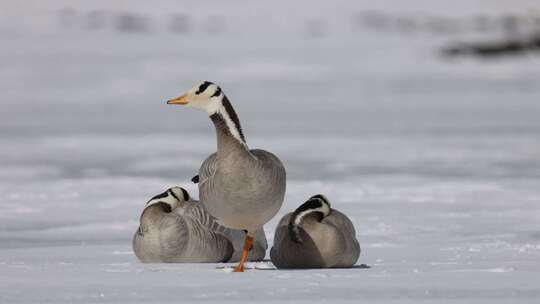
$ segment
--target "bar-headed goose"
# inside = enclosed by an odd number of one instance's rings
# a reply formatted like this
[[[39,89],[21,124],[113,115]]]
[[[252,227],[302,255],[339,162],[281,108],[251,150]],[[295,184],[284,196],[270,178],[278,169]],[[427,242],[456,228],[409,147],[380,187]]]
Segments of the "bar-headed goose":
[[[234,229],[246,230],[246,234],[242,258],[234,271],[240,272],[244,270],[243,266],[253,242],[254,233],[275,216],[282,204],[284,197],[286,185],[286,175],[284,167],[279,159],[272,153],[262,150],[249,150],[237,115],[228,99],[220,87],[208,81],[204,81],[191,89],[183,95],[177,98],[169,100],[167,104],[179,104],[205,111],[209,116],[215,127],[217,135],[217,152],[208,157],[203,163],[199,171],[199,191],[200,199],[210,214],[216,217],[224,226]]]
[[[140,218],[140,225],[133,238],[133,248],[137,257],[144,263],[177,262],[234,262],[239,261],[243,251],[244,231],[227,228],[219,224],[205,209],[198,201],[191,199],[187,191],[179,187],[173,187],[161,194],[154,196],[146,205]],[[262,229],[255,231],[253,250],[248,259],[252,261],[259,261],[264,258],[267,247],[266,238]]]
[[[293,212],[283,216],[276,229],[273,246],[270,253],[271,259],[277,268],[337,268],[352,267],[358,259],[360,254],[360,247],[356,237],[353,224],[343,213],[331,208],[328,199],[324,196],[319,194],[312,197]]]

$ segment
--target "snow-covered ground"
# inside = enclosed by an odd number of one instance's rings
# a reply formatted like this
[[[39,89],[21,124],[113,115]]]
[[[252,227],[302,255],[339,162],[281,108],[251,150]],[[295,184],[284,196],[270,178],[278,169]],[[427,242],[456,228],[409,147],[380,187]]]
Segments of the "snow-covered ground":
[[[483,34],[466,27],[466,21],[481,14],[495,18],[508,14],[531,17],[540,6],[533,1],[454,1],[446,6],[429,1],[303,1],[293,4],[283,1],[207,1],[198,4],[186,1],[162,1],[159,6],[145,1],[89,1],[82,3],[59,1],[0,1],[0,248],[0,303],[56,303],[313,302],[375,302],[538,303],[540,292],[540,56],[532,52],[526,56],[486,60],[471,59],[449,60],[439,57],[438,48],[456,41],[500,37],[504,31],[494,28]],[[146,199],[172,185],[182,185],[196,196],[196,188],[189,181],[204,158],[216,148],[211,122],[200,112],[165,105],[165,101],[204,79],[215,81],[224,88],[240,115],[250,146],[270,149],[283,159],[289,174],[286,201],[279,215],[265,227],[270,244],[278,218],[316,193],[326,193],[334,206],[352,217],[363,250],[358,264],[368,264],[371,268],[284,271],[272,270],[268,261],[243,274],[228,273],[214,264],[143,265],[134,258],[130,241]],[[374,28],[360,21],[373,12],[416,23],[414,30],[402,31],[388,24]],[[434,30],[424,20],[458,20],[459,30]]]

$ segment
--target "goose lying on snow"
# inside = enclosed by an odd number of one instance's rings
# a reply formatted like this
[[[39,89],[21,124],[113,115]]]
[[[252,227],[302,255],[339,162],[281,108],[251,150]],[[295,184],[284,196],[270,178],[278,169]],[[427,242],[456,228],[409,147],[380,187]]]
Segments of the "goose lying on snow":
[[[283,216],[276,229],[273,246],[270,253],[272,261],[277,268],[337,268],[352,267],[358,259],[360,254],[360,247],[355,235],[355,230],[353,224],[343,213],[331,208],[328,199],[324,196],[319,194],[312,197],[293,212]]]
[[[173,187],[161,194],[154,196],[146,205],[140,218],[140,226],[133,237],[133,248],[136,255],[144,263],[175,262],[235,262],[240,260],[243,250],[244,232],[240,230],[234,230],[222,226],[205,210],[204,206],[197,201],[191,199],[187,191],[179,187]],[[249,260],[259,261],[264,258],[267,247],[266,238],[262,229],[255,231],[255,239]]]
[[[200,199],[210,214],[217,218],[225,227],[247,231],[244,246],[242,257],[235,271],[242,272],[244,263],[252,246],[255,233],[277,213],[283,202],[285,191],[286,173],[281,161],[272,153],[262,150],[249,150],[238,117],[231,104],[219,86],[207,81],[194,87],[182,96],[168,101],[168,104],[179,104],[184,105],[205,111],[209,116],[215,127],[217,135],[217,152],[209,156],[203,163],[199,171],[199,191]]]

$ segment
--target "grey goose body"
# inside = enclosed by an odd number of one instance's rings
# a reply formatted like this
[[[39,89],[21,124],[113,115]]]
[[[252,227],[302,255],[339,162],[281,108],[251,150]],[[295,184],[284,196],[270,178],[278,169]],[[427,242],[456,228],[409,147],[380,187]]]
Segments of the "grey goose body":
[[[137,257],[144,263],[172,263],[235,262],[240,260],[243,248],[244,231],[231,229],[219,224],[215,218],[208,213],[202,204],[190,198],[188,192],[181,188],[175,187],[155,197],[148,202],[140,217],[140,225],[133,237],[133,250]],[[266,239],[263,229],[255,231],[255,239],[249,261],[259,261],[264,258],[267,247]]]
[[[221,163],[218,153],[212,154],[202,165],[199,172],[200,180],[199,184],[200,198],[209,212],[217,218],[224,225],[231,228],[251,231],[255,231],[274,217],[279,210],[283,202],[285,173],[278,158],[272,154],[263,150],[251,150],[248,152],[254,156],[247,159],[224,159]],[[280,181],[279,183],[267,182],[275,179]]]

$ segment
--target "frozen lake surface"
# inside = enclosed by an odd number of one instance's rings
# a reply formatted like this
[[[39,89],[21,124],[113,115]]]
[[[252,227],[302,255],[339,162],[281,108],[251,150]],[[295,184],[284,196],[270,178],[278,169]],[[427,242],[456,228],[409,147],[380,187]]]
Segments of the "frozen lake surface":
[[[314,302],[412,302],[537,303],[540,296],[540,80],[540,55],[531,52],[525,56],[486,60],[467,59],[449,60],[439,57],[438,49],[450,42],[502,35],[497,29],[482,35],[469,29],[439,33],[420,26],[413,32],[401,32],[389,26],[376,30],[355,23],[357,14],[372,10],[402,20],[442,17],[463,20],[476,15],[528,14],[528,8],[540,8],[534,1],[522,1],[519,10],[513,1],[458,1],[447,8],[434,8],[430,1],[362,1],[304,5],[302,11],[283,2],[252,3],[247,1],[193,3],[164,0],[159,8],[143,2],[93,1],[69,9],[70,1],[29,1],[24,5],[1,1],[0,36],[3,42],[0,59],[0,303],[43,303]],[[196,198],[196,187],[189,182],[204,158],[215,150],[215,139],[210,120],[197,111],[164,105],[166,99],[178,95],[203,78],[220,83],[240,115],[249,146],[271,150],[282,158],[288,171],[288,189],[283,209],[265,228],[270,244],[278,219],[316,193],[326,193],[334,207],[351,216],[363,251],[358,264],[368,264],[370,268],[288,271],[273,270],[269,262],[249,264],[258,268],[239,275],[224,271],[219,264],[142,265],[131,251],[131,241],[143,205],[150,197],[173,185],[185,186]],[[187,23],[176,22],[183,15]]]

